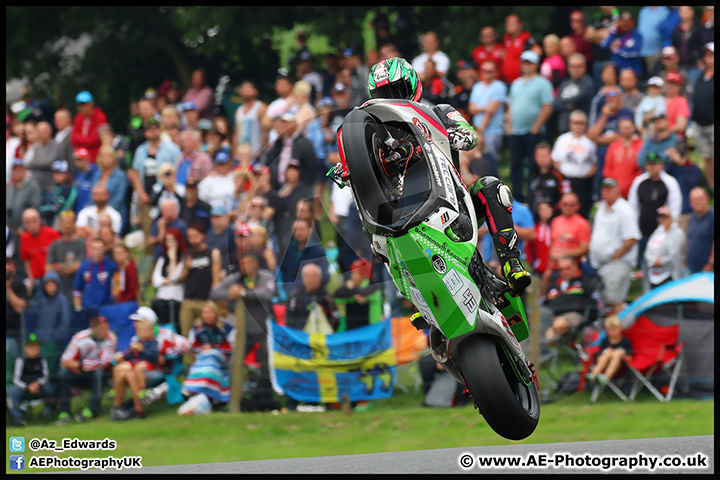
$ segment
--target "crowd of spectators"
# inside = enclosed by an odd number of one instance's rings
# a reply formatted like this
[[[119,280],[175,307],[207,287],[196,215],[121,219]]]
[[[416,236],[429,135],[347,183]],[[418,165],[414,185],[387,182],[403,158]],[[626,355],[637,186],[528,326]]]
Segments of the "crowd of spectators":
[[[40,377],[28,382],[20,365],[14,384],[30,393],[45,392],[47,365],[36,362],[34,346],[41,345],[43,358],[59,357],[59,421],[69,421],[70,384],[89,382],[93,391],[93,404],[78,415],[81,420],[98,415],[102,371],[111,371],[115,384],[114,419],[144,417],[140,393],[172,355],[218,349],[218,376],[235,343],[233,319],[244,318],[242,343],[259,346],[266,372],[265,319],[283,304],[287,326],[347,331],[401,311],[395,289],[379,287],[390,279],[370,254],[349,194],[326,180],[325,172],[339,160],[336,131],[345,114],[368,99],[365,82],[374,62],[403,54],[402,46],[385,41],[366,55],[356,45],[325,55],[322,70],[301,34],[291,70],[278,72],[274,99],[261,100],[252,78],[237,86],[242,105],[231,113],[215,105],[202,68],[192,72],[191,87],[185,92],[171,79],[132,103],[126,130],[116,133],[90,91],[78,92],[73,106],[61,106],[49,117],[38,114],[29,95],[6,112],[6,272],[6,346],[13,362],[22,355]],[[526,259],[543,286],[543,301],[553,316],[547,339],[579,325],[587,305],[600,299],[615,314],[625,305],[632,276],[641,277],[648,289],[689,274],[714,270],[714,211],[709,200],[714,191],[714,8],[646,6],[637,17],[603,5],[592,20],[577,9],[568,19],[572,35],[534,37],[515,13],[507,16],[502,39],[491,25],[479,28],[480,44],[463,58],[450,59],[434,31],[421,34],[422,54],[409,59],[421,78],[424,103],[451,103],[475,126],[480,141],[477,149],[461,153],[461,171],[466,184],[507,167],[515,200],[514,217]],[[98,308],[128,302],[147,302],[151,307],[134,315],[136,334],[127,352],[116,353],[117,340]],[[324,207],[338,234],[327,235],[320,227]],[[343,275],[339,290],[328,292],[329,279],[336,271]],[[142,232],[142,254],[133,253],[138,232]],[[39,318],[31,327],[22,321],[31,312]],[[336,255],[322,246],[335,241]],[[223,390],[215,400],[228,401]],[[126,389],[133,398],[123,404]],[[598,287],[587,279],[599,278]]]

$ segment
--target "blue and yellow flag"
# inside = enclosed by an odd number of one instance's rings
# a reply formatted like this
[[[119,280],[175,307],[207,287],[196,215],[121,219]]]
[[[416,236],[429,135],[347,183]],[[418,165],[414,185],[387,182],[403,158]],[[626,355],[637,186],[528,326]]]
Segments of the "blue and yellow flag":
[[[346,394],[352,402],[391,397],[395,378],[395,354],[390,321],[385,321],[345,332],[332,334],[312,334],[280,325],[268,319],[268,346],[270,361],[270,373],[273,386],[276,392],[287,395],[298,401],[313,403],[332,403],[342,401],[342,395]]]

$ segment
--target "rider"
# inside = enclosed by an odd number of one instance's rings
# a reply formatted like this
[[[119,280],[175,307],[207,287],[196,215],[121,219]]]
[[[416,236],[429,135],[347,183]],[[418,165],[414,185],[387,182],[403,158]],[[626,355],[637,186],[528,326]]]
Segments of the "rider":
[[[531,282],[531,275],[523,267],[519,259],[520,253],[517,247],[518,237],[511,214],[513,199],[510,188],[494,176],[487,176],[475,181],[470,190],[480,226],[486,220],[505,276],[513,296],[521,295]],[[368,94],[373,99],[401,99],[419,102],[422,95],[422,85],[414,68],[405,59],[394,57],[379,62],[372,67],[368,81]],[[460,166],[458,150],[471,150],[477,145],[478,139],[472,126],[451,105],[439,104],[432,109],[447,130],[452,152],[452,159],[456,169]],[[385,173],[390,176],[395,169],[384,168]]]

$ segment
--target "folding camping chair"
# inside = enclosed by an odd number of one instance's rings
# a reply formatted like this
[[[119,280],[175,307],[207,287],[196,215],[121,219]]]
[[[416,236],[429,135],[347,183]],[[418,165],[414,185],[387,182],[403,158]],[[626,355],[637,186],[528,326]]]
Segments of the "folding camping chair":
[[[683,342],[678,342],[679,332],[679,325],[661,326],[655,324],[645,316],[640,316],[631,327],[623,331],[623,335],[629,339],[633,350],[630,359],[625,360],[624,365],[632,377],[632,388],[629,395],[625,394],[613,380],[609,380],[606,385],[624,401],[631,401],[635,399],[640,389],[645,386],[660,402],[667,402],[671,400],[681,371],[685,368]],[[659,389],[651,382],[652,376],[662,373],[668,376],[668,384]],[[592,357],[599,351],[599,346],[594,346],[592,351],[588,352],[588,359],[585,363],[583,374],[587,373],[592,362]],[[591,402],[595,402],[603,389],[603,385],[596,385],[591,396]],[[616,378],[621,379],[622,369]],[[684,375],[686,384],[688,378]]]

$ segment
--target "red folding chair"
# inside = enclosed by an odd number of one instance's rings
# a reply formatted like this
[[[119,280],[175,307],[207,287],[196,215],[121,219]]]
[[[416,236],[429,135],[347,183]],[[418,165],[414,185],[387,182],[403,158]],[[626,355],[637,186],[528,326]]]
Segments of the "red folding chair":
[[[635,399],[640,389],[644,386],[661,402],[668,402],[672,398],[680,372],[684,365],[683,342],[678,342],[679,332],[679,325],[667,326],[658,326],[645,316],[640,316],[631,327],[623,331],[623,336],[629,339],[633,350],[630,359],[626,359],[622,367],[617,373],[615,380],[620,378],[629,371],[633,377],[633,384],[630,394],[626,395],[616,384],[612,379],[605,384],[624,401],[631,401]],[[653,375],[662,372],[669,376],[669,382],[667,386],[662,387],[663,392],[659,391],[650,381]],[[598,353],[599,347],[586,348],[586,360],[584,361],[583,378],[594,362],[594,355]],[[594,403],[603,389],[603,385],[595,385],[590,400]]]

